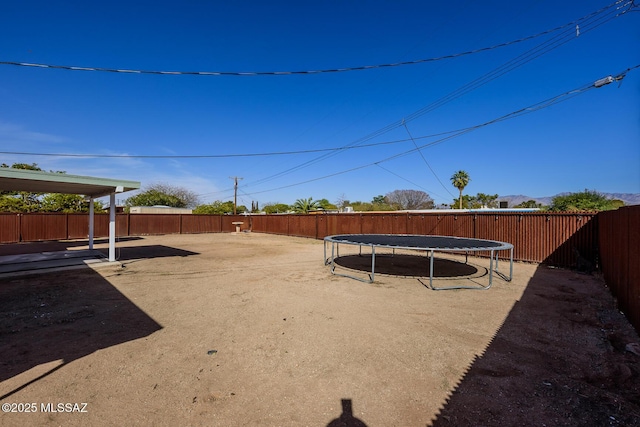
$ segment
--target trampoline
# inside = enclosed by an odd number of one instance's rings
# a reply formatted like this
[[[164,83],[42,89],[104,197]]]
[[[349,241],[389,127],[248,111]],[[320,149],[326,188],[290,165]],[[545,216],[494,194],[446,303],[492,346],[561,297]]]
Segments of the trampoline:
[[[394,255],[396,249],[414,250],[426,252],[429,257],[429,287],[434,290],[461,289],[489,289],[492,285],[493,276],[494,272],[507,281],[511,281],[513,276],[513,244],[498,241],[470,238],[464,238],[448,236],[420,235],[365,234],[345,234],[328,236],[324,238],[324,253],[325,265],[331,265],[331,274],[372,283],[375,277],[375,270],[376,248],[385,248],[392,249]],[[469,286],[433,287],[434,270],[434,253],[439,252],[450,252],[465,253],[465,265],[468,261],[468,254],[483,251],[489,252],[490,263],[488,271],[489,279],[488,286]],[[340,257],[339,252],[339,245],[353,245],[359,247],[359,255],[362,256],[362,248],[370,247],[371,255],[371,270],[368,281],[352,275],[336,272],[336,259]],[[509,251],[510,266],[508,277],[498,271],[498,255],[500,251]],[[327,257],[327,246],[330,242],[332,252]]]

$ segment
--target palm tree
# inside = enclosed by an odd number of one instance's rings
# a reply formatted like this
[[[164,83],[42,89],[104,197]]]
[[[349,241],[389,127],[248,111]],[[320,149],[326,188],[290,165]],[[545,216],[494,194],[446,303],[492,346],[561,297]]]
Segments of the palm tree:
[[[313,197],[306,199],[298,199],[292,206],[295,212],[305,213],[309,213],[309,211],[316,210],[320,205],[318,201],[313,201]]]
[[[462,209],[462,193],[464,188],[469,184],[470,178],[467,172],[463,170],[459,170],[459,171],[453,174],[450,179],[451,179],[452,185],[458,189],[460,194],[459,201],[459,208]]]

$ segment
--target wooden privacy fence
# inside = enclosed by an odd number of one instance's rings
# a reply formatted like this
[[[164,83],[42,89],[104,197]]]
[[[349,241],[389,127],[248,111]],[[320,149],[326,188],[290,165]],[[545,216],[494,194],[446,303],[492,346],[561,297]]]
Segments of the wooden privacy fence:
[[[638,332],[640,332],[640,206],[627,206],[614,211],[601,212],[597,215],[600,224],[598,237],[600,250],[601,268],[605,282],[618,301],[619,308],[626,314],[628,319]]]
[[[597,251],[597,223],[595,214],[583,214],[579,215],[564,213],[543,214],[539,213],[447,213],[443,214],[383,213],[360,213],[356,214],[290,215],[252,216],[252,231],[323,239],[325,236],[337,234],[417,234],[454,236],[504,241],[514,244],[514,259],[521,261],[552,264],[558,266],[572,267],[575,263],[575,248],[586,258],[595,259]]]
[[[514,244],[514,259],[521,261],[552,264],[558,266],[571,267],[575,262],[574,247],[587,259],[596,259],[598,231],[596,214],[546,213],[504,213],[500,212],[482,213],[390,213],[321,214],[317,215],[193,215],[171,214],[120,214],[116,216],[116,233],[118,237],[149,235],[231,232],[236,229],[232,222],[243,221],[242,229],[257,232],[321,239],[328,235],[339,234],[424,234],[454,236],[504,241]],[[29,214],[0,214],[0,243],[9,243],[35,241],[82,239],[88,237],[88,214],[33,213]],[[104,237],[108,235],[108,214],[96,214],[94,224],[94,237]]]

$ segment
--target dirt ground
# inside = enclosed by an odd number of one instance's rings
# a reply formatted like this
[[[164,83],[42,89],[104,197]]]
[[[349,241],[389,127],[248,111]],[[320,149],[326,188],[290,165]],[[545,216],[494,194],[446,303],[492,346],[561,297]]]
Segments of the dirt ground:
[[[491,290],[430,290],[424,277],[425,259],[409,254],[377,257],[376,283],[369,284],[333,275],[323,261],[323,241],[252,233],[151,236],[118,242],[117,254],[123,266],[76,270],[0,279],[0,426],[176,426],[582,426],[640,426],[640,355],[634,353],[640,341],[598,276],[516,262],[512,283],[496,276]],[[436,286],[487,284],[486,259],[448,257],[435,263]],[[339,271],[367,276],[346,250]],[[86,249],[86,242],[67,242],[65,246]],[[14,251],[38,246],[14,245]]]

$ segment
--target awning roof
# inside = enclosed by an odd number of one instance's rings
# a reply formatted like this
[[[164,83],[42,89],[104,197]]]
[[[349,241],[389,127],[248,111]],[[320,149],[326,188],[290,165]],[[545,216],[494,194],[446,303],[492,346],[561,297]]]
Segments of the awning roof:
[[[105,196],[117,192],[119,193],[139,189],[141,182],[102,178],[56,173],[0,167],[0,191],[23,191],[41,193],[52,193],[75,194],[90,196],[95,198]]]

